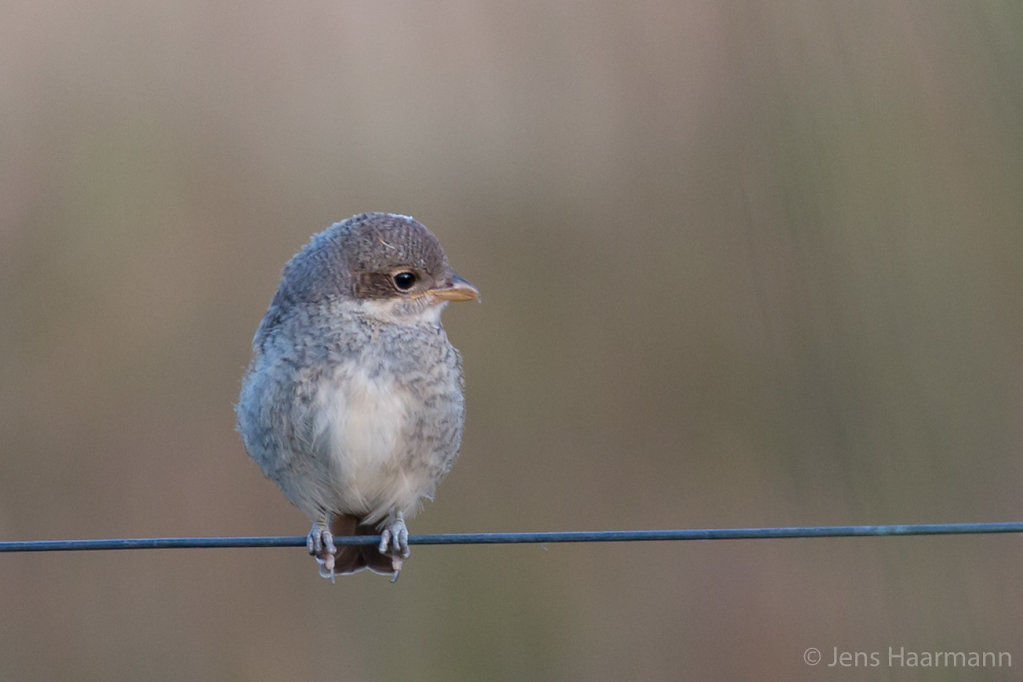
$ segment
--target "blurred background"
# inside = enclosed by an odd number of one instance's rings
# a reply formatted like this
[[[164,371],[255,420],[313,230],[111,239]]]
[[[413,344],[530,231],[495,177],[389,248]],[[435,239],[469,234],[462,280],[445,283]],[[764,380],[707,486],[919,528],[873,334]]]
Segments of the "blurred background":
[[[233,429],[233,409],[252,338],[286,261],[314,232],[359,211],[414,214],[440,237],[455,268],[483,291],[483,304],[451,306],[445,326],[464,356],[469,412],[461,460],[412,527],[412,533],[998,521],[1023,519],[1023,6],[1013,2],[465,2],[403,3],[3,2],[0,15],[0,539],[208,535],[303,535],[308,523],[247,458]],[[0,555],[0,679],[678,680],[683,679],[1012,679],[1023,664],[1023,540],[1001,536],[416,548],[399,584],[364,572],[329,585],[301,549],[182,550]],[[885,652],[888,648],[1010,651],[1016,670],[826,669],[833,650]],[[802,662],[808,646],[824,653],[817,669]]]

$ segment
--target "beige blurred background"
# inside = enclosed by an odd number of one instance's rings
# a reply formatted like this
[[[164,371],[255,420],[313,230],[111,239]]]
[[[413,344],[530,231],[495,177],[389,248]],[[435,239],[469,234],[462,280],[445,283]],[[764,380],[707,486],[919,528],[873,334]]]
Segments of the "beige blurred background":
[[[451,306],[445,326],[465,358],[469,413],[461,460],[411,532],[445,532],[999,521],[1023,519],[1023,10],[1015,2],[461,2],[407,3],[3,2],[0,18],[0,539],[304,534],[307,522],[249,462],[233,429],[233,409],[251,338],[288,257],[314,232],[357,211],[413,213],[440,236],[456,269],[482,289],[484,304]],[[1007,536],[416,548],[399,584],[366,573],[328,584],[300,549],[184,550],[0,555],[0,680],[327,680],[1013,679],[1023,666],[1023,539]],[[804,665],[804,649],[887,652],[889,646],[920,650],[1008,650],[1014,670],[838,670]]]

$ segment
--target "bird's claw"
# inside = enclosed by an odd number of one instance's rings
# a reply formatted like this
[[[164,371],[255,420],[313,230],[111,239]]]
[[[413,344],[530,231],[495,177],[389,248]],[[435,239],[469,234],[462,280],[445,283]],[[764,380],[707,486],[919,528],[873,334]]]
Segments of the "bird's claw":
[[[402,558],[408,558],[410,555],[410,550],[408,544],[408,532],[403,522],[399,522],[401,527],[394,526],[384,529],[381,534],[381,541],[378,549],[381,553]]]
[[[332,534],[326,526],[315,522],[307,537],[306,546],[309,553],[314,556],[320,567],[319,570],[320,576],[335,581],[335,557],[337,549],[334,543]]]
[[[408,540],[409,535],[404,520],[402,512],[397,512],[393,521],[381,531],[381,539],[378,549],[380,553],[391,557],[394,574],[391,582],[396,582],[403,566],[403,560],[410,556],[410,550]]]

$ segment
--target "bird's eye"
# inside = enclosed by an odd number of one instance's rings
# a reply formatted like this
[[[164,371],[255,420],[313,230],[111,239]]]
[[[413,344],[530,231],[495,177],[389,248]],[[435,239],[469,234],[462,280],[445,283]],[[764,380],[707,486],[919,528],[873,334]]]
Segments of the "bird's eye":
[[[404,271],[393,275],[393,282],[398,289],[402,291],[407,291],[413,287],[417,279],[415,273]]]

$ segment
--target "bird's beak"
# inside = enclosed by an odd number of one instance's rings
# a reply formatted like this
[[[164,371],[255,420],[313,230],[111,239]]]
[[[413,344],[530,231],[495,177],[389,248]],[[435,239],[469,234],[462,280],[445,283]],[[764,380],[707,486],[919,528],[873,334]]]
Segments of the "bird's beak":
[[[471,283],[457,275],[453,275],[451,279],[447,284],[427,292],[437,298],[449,301],[466,301],[479,299],[480,295],[479,292]]]

